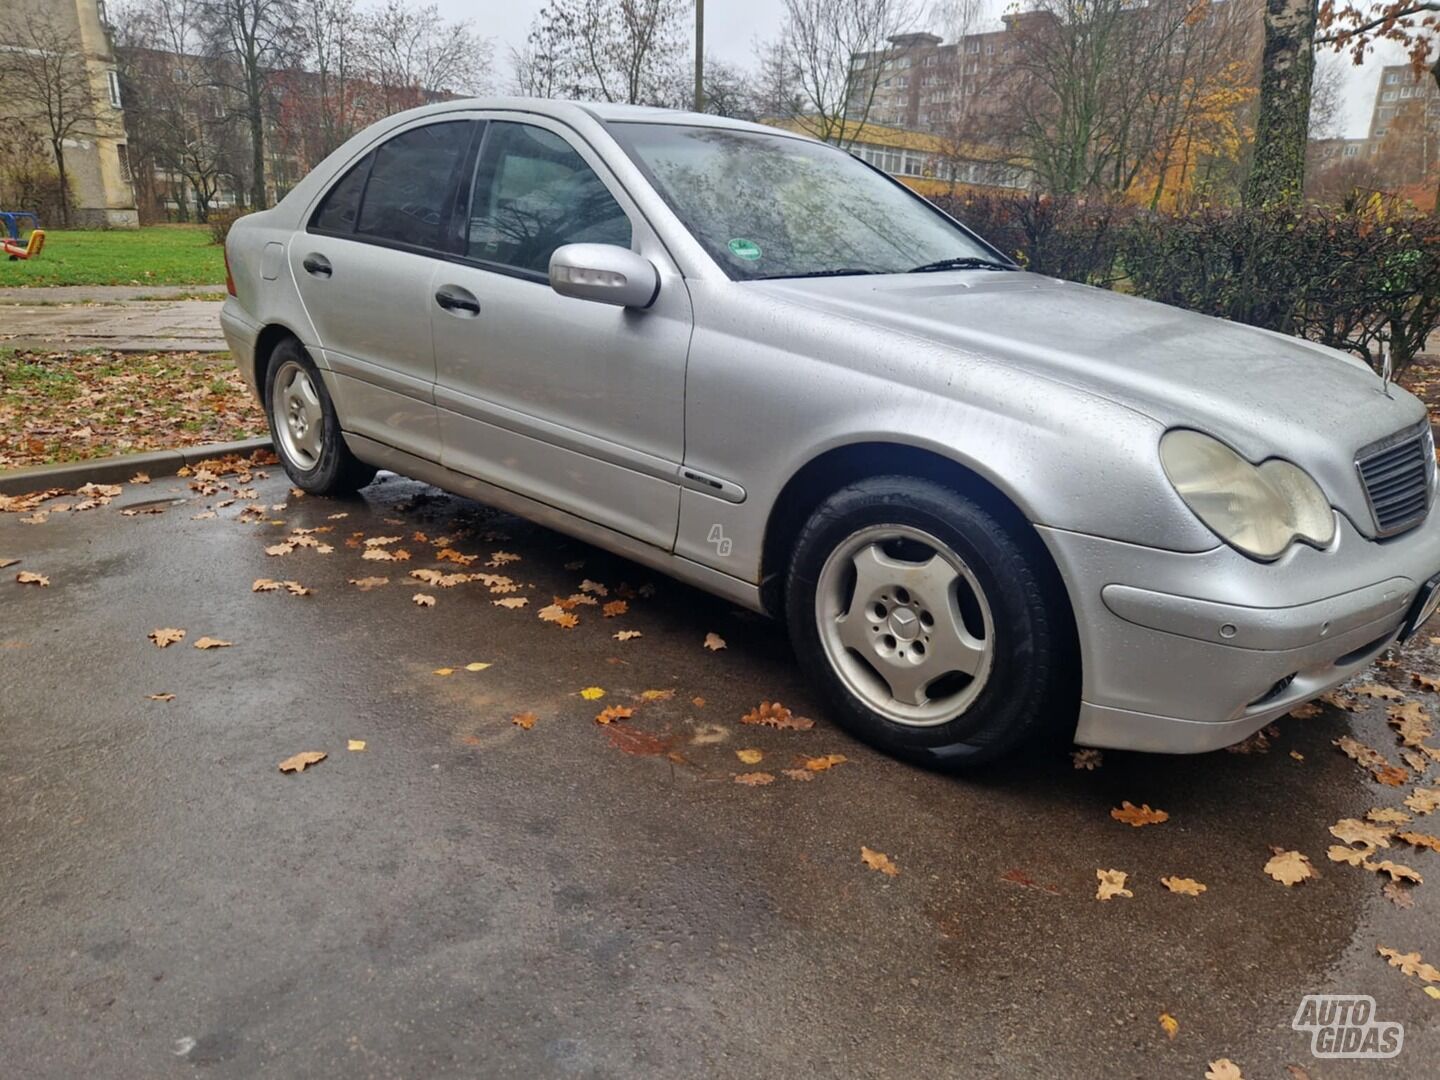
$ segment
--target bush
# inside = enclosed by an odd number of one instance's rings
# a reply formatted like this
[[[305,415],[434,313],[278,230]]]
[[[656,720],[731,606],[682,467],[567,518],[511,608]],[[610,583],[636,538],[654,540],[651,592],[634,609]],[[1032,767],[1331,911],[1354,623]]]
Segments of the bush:
[[[33,211],[38,214],[41,227],[56,228],[64,222],[66,205],[74,205],[62,185],[49,152],[38,138],[21,126],[0,132],[0,209]]]
[[[229,232],[235,221],[246,214],[246,210],[235,208],[212,210],[207,219],[213,243],[223,245],[228,237]]]
[[[935,200],[941,207],[1033,272],[1105,287],[1114,282],[1117,263],[1117,227],[1129,219],[1133,210],[1117,202],[1031,193],[1020,195],[969,194]]]
[[[936,202],[1032,271],[1094,285],[1118,286],[1138,295],[1206,314],[1303,337],[1359,355],[1378,370],[1388,349],[1397,374],[1410,364],[1440,324],[1440,220],[1405,212],[1395,203],[1374,199],[1333,208],[1247,210],[1204,206],[1180,213],[1142,213],[1113,203],[1064,197],[970,194]]]

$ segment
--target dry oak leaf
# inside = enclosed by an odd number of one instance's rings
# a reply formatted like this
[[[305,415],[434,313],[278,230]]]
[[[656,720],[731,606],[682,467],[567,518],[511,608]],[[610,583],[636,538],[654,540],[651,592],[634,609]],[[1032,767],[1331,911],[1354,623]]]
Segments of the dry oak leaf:
[[[531,730],[538,718],[534,713],[528,712],[512,715],[512,724],[525,730]]]
[[[278,769],[282,772],[301,772],[310,766],[324,760],[328,755],[323,751],[304,751],[296,754],[279,763]]]
[[[1158,1020],[1160,1026],[1169,1039],[1173,1041],[1178,1033],[1179,1027],[1178,1021],[1171,1015],[1167,1013],[1160,1013]]]
[[[451,667],[442,667],[433,670],[432,674],[437,676],[446,677],[454,674],[455,669]]]
[[[127,481],[132,484],[147,484],[151,482],[150,476],[143,472],[138,472]]]
[[[553,604],[538,610],[537,615],[540,620],[554,623],[565,629],[573,629],[579,622],[579,618],[567,612],[559,605]]]
[[[168,692],[148,695],[149,700],[164,702],[174,701],[176,694]]]
[[[1374,847],[1355,848],[1339,845],[1331,845],[1327,850],[1327,856],[1333,862],[1344,863],[1354,866],[1363,866],[1370,855],[1374,853]]]
[[[591,580],[587,578],[579,585],[579,591],[583,593],[592,593],[597,596],[604,597],[608,595],[608,588],[602,584]]]
[[[347,750],[356,752],[365,751],[367,745],[365,740],[351,739],[347,739]]]
[[[1167,812],[1160,810],[1152,810],[1147,803],[1137,807],[1128,801],[1122,801],[1121,807],[1111,809],[1110,816],[1115,820],[1137,827],[1166,822],[1169,816]]]
[[[719,635],[713,632],[708,632],[704,640],[704,647],[712,651],[716,651],[728,648],[725,640]]]
[[[1265,863],[1264,871],[1275,880],[1290,888],[1308,879],[1318,876],[1308,858],[1298,851],[1272,848],[1273,856]]]
[[[643,636],[642,632],[634,630],[625,630],[614,633],[612,637],[616,640],[623,642],[640,638]]]
[[[1363,868],[1379,873],[1388,874],[1392,882],[1406,881],[1416,884],[1423,884],[1423,877],[1415,870],[1405,865],[1396,863],[1390,860],[1383,860],[1375,863],[1365,862],[1361,864]]]
[[[706,704],[706,699],[701,696],[696,696],[691,699],[692,705],[697,708],[703,708]]]
[[[1317,703],[1312,701],[1301,704],[1290,710],[1288,715],[1294,718],[1303,720],[1308,719],[1312,719],[1322,714],[1323,710],[1321,706]]]
[[[1407,910],[1413,908],[1414,900],[1411,895],[1413,888],[1393,881],[1386,881],[1382,887],[1382,895],[1396,906]]]
[[[6,568],[19,562],[19,559],[0,557],[0,569]]]
[[[1366,812],[1365,817],[1367,821],[1383,824],[1402,824],[1410,822],[1412,819],[1410,815],[1396,808],[1372,808]]]
[[[759,763],[763,758],[764,754],[760,749],[752,748],[744,748],[735,750],[737,758],[744,764],[751,765]]]
[[[666,688],[664,689],[647,689],[640,694],[641,700],[648,702],[667,700],[673,699],[675,692],[673,688]]]
[[[364,541],[365,547],[383,547],[400,541],[403,538],[399,536],[382,536],[369,538]]]
[[[1352,818],[1346,818],[1329,827],[1329,833],[1348,844],[1359,844],[1370,847],[1389,847],[1389,838],[1392,830],[1372,823]]]
[[[417,593],[411,597],[413,603],[421,607],[433,607],[437,604],[435,597],[427,594]]]
[[[763,786],[774,782],[774,776],[767,772],[752,772],[750,773],[736,774],[733,782],[746,786]]]
[[[502,551],[495,551],[485,565],[492,568],[496,568],[511,563],[516,562],[520,560],[520,555]]]
[[[871,849],[865,846],[861,846],[861,860],[871,869],[892,877],[898,876],[900,872],[899,868],[888,855]]]
[[[194,648],[204,650],[229,647],[233,644],[231,642],[207,636],[203,636],[194,643]]]
[[[28,571],[23,571],[16,574],[16,583],[37,585],[41,587],[47,587],[51,584],[48,576]]]
[[[1431,692],[1440,693],[1440,678],[1419,673],[1412,673],[1412,680],[1415,685],[1426,691]]]
[[[1397,967],[1406,975],[1420,978],[1423,982],[1440,983],[1440,970],[1423,961],[1422,955],[1419,951],[1403,954],[1392,948],[1377,946],[1378,953],[1388,961],[1391,966]]]
[[[1124,897],[1133,897],[1133,892],[1125,887],[1127,876],[1127,872],[1114,869],[1107,870],[1097,869],[1096,874],[1098,881],[1096,900],[1107,901],[1117,896]]]
[[[367,591],[388,584],[389,579],[381,577],[367,577],[359,579],[349,579],[349,583],[355,585],[363,591]]]
[[[285,580],[282,583],[288,593],[297,596],[305,596],[312,595],[314,590],[308,587],[303,586],[298,582],[291,580]]]
[[[280,582],[272,579],[264,578],[254,580],[252,584],[252,592],[261,592],[278,591],[282,586]]]
[[[602,710],[595,718],[596,724],[607,725],[617,720],[632,718],[635,710],[631,707],[616,705],[612,705]]]
[[[1210,1062],[1205,1075],[1205,1080],[1244,1080],[1240,1068],[1227,1058],[1221,1058]]]
[[[1440,789],[1416,787],[1404,800],[1405,805],[1415,812],[1423,815],[1428,814],[1440,808]]]
[[[1172,876],[1159,879],[1170,892],[1184,895],[1197,896],[1206,891],[1208,887],[1194,879]]]
[[[623,600],[616,600],[605,603],[602,608],[602,617],[609,618],[617,617],[628,612],[628,603]]]
[[[781,773],[791,780],[806,782],[814,780],[815,774],[803,768],[801,769],[783,769]]]
[[[597,700],[605,696],[605,689],[593,686],[582,689],[579,693],[582,699],[589,701],[592,700]]]
[[[528,603],[528,598],[522,597],[506,597],[501,599],[491,601],[492,605],[501,607],[510,610],[516,610],[525,607]]]
[[[813,728],[813,720],[801,717],[795,717],[789,709],[778,702],[763,702],[754,709],[741,717],[741,723],[765,726],[783,730],[808,730]]]
[[[488,662],[471,662],[464,665],[465,670],[469,672],[478,672],[488,669],[492,664]]]
[[[843,754],[831,754],[818,757],[805,758],[803,764],[805,769],[812,772],[826,771],[840,764],[844,763],[848,760]]]
[[[1433,851],[1440,852],[1440,837],[1416,832],[1401,832],[1396,834],[1398,839],[1414,847],[1425,848]]]
[[[294,551],[295,545],[289,542],[282,542],[267,547],[264,549],[266,556],[281,556],[286,555]]]
[[[164,648],[183,639],[186,634],[186,630],[173,628],[159,628],[146,635],[157,647]]]
[[[1103,763],[1103,752],[1097,749],[1082,749],[1071,754],[1073,765],[1076,770],[1092,771],[1099,768]]]
[[[1391,687],[1373,683],[1369,683],[1354,687],[1353,692],[1357,694],[1383,700],[1397,701],[1405,699],[1403,693]]]

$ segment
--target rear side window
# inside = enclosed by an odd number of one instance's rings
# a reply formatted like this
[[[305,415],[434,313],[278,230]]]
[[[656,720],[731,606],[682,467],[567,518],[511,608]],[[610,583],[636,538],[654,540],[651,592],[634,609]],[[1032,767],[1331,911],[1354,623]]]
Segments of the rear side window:
[[[532,125],[509,122],[490,123],[477,164],[470,204],[466,254],[472,258],[544,275],[555,248],[575,242],[609,243],[629,248],[632,241],[630,221],[598,176],[566,141],[551,132]]]
[[[353,233],[359,214],[360,202],[374,157],[372,153],[362,158],[324,197],[312,221],[313,227],[320,231],[340,233]]]

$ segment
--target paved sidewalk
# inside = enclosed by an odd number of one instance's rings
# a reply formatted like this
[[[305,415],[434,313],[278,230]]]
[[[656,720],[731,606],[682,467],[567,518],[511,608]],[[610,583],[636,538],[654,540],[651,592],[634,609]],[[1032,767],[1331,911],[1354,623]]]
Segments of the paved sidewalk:
[[[177,299],[182,297],[223,291],[221,286],[62,286],[45,288],[0,288],[0,345],[48,348],[99,348],[124,351],[223,351],[226,346],[218,323],[221,301]]]

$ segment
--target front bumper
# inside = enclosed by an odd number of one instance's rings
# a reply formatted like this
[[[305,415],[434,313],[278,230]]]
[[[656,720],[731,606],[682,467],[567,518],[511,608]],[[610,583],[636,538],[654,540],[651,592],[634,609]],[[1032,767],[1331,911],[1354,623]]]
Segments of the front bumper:
[[[1440,569],[1440,514],[1433,514],[1419,527],[1385,542],[1371,542],[1340,516],[1335,541],[1324,551],[1297,544],[1273,564],[1256,563],[1224,545],[1199,554],[1170,552],[1039,526],[1067,584],[1077,623],[1084,671],[1081,710],[1075,738],[1081,745],[1176,753],[1209,751],[1239,741],[1277,717],[1359,673],[1397,639],[1424,583]]]

